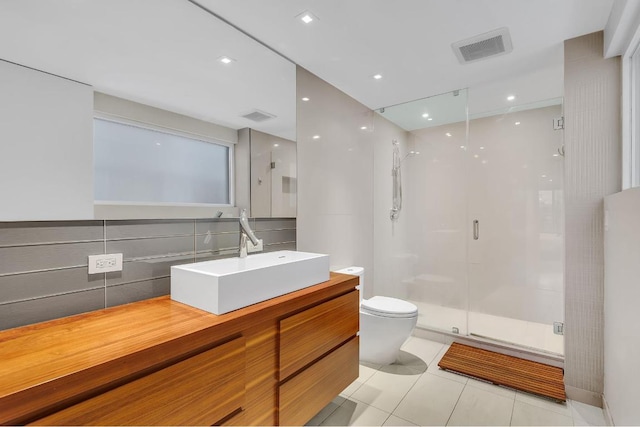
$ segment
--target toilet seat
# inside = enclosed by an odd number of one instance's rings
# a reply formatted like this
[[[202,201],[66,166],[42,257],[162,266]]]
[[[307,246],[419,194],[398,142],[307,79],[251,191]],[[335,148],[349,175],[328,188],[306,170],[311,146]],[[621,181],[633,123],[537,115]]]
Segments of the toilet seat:
[[[413,304],[406,301],[394,298],[381,296],[375,296],[367,300],[362,300],[360,307],[361,311],[370,314],[390,318],[409,318],[416,317],[418,313],[418,308]]]

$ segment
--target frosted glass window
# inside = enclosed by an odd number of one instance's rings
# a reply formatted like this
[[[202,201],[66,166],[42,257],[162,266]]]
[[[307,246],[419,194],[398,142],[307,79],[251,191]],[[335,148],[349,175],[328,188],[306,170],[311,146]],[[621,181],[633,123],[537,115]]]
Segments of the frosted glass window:
[[[230,146],[222,145],[149,129],[101,119],[94,119],[94,181],[95,199],[99,201],[120,202],[163,203],[230,204]]]

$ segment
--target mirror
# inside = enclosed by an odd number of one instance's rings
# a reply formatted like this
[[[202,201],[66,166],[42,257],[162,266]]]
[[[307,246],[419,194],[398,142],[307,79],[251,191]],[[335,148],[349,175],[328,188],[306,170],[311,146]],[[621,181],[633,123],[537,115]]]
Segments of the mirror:
[[[295,65],[208,11],[215,3],[210,1],[143,0],[139,1],[117,0],[84,2],[70,1],[38,2],[31,0],[9,0],[0,4],[0,59],[92,86],[94,91],[216,124],[236,131],[247,128],[294,142],[296,133]],[[240,152],[250,160],[251,153]]]
[[[252,217],[296,217],[297,203],[297,162],[296,143],[292,141],[252,129],[244,129],[239,132],[239,145],[248,143],[250,147],[250,213]]]

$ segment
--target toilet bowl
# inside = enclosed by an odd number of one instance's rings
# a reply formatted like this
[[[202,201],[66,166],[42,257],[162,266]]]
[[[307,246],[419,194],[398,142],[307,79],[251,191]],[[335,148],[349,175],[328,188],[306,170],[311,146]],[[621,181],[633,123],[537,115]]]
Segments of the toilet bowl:
[[[380,296],[375,296],[369,299],[363,299],[364,271],[363,267],[351,267],[336,271],[339,273],[359,276],[360,308],[360,360],[375,364],[390,364],[396,361],[402,345],[411,334],[417,322],[418,310],[414,304],[395,298]]]

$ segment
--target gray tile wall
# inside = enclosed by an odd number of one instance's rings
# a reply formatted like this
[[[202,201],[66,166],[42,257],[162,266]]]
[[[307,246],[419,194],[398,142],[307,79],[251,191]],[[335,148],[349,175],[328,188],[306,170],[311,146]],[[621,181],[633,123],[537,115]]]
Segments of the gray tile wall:
[[[152,220],[22,222],[0,223],[0,330],[29,324],[169,294],[170,290],[170,267],[174,265],[235,256],[238,252],[239,228],[237,219],[199,219],[195,220]],[[296,219],[266,219],[250,219],[250,224],[258,237],[264,240],[264,252],[296,248]],[[88,275],[87,256],[105,253],[123,253],[123,271]]]

